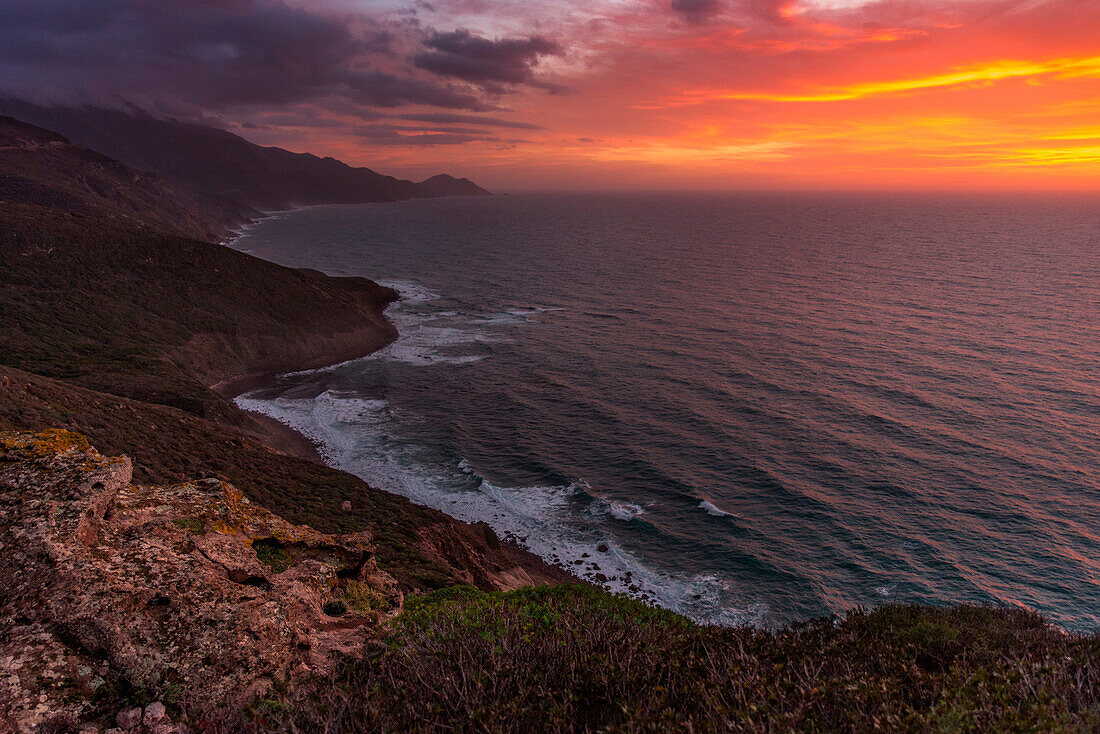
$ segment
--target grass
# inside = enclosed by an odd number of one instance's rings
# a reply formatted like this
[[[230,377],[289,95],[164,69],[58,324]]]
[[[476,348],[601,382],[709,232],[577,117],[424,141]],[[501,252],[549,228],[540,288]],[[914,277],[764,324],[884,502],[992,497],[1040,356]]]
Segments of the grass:
[[[204,530],[204,525],[201,519],[197,518],[177,518],[172,521],[175,526],[179,528],[195,534],[201,534]]]
[[[385,610],[389,605],[390,601],[385,591],[360,581],[354,580],[348,580],[342,590],[341,599],[349,610],[362,614],[366,614],[376,610]]]
[[[258,560],[270,568],[273,573],[278,574],[295,565],[295,559],[276,541],[267,541],[261,540],[253,543],[252,547],[256,553]]]
[[[202,721],[211,731],[460,731],[511,732],[544,731],[968,731],[1087,732],[1100,728],[1100,638],[1065,635],[1031,612],[963,606],[943,609],[899,604],[799,624],[775,631],[698,626],[683,617],[586,586],[564,585],[492,594],[461,586],[410,599],[380,644],[344,662],[337,674],[234,714],[222,713]]]

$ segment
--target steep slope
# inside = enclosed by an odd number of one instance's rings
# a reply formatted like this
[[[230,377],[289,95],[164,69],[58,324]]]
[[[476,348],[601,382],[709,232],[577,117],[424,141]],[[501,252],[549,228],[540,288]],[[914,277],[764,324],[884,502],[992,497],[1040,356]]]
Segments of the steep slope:
[[[156,118],[138,110],[128,112],[98,108],[49,108],[10,99],[0,99],[0,112],[58,132],[83,145],[103,153],[139,170],[152,171],[171,180],[266,211],[313,204],[379,202],[448,195],[438,186],[423,188],[415,183],[380,174],[368,168],[354,168],[334,159],[257,145],[227,131],[198,124]],[[460,195],[487,194],[464,186]]]
[[[0,201],[39,204],[74,214],[91,215],[141,228],[153,228],[204,239],[218,239],[229,229],[259,215],[258,211],[231,201],[170,186],[154,175],[141,173],[94,151],[73,144],[61,135],[6,117],[0,117]]]
[[[238,374],[308,368],[361,356],[388,343],[397,333],[381,312],[398,294],[363,278],[330,278],[318,272],[285,268],[225,247],[27,205],[0,203],[0,363],[68,380],[95,389],[186,409],[200,415],[228,417],[233,407],[205,387]]]

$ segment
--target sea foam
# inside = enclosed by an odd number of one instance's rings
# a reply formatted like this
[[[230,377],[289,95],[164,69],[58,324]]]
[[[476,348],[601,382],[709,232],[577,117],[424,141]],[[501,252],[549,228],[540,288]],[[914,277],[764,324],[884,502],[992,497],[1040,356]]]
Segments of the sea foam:
[[[675,610],[701,622],[732,625],[762,623],[767,614],[766,606],[732,604],[733,590],[715,576],[670,573],[655,567],[624,546],[613,530],[615,524],[632,522],[646,511],[638,504],[618,499],[605,499],[582,480],[559,484],[501,486],[484,477],[464,457],[446,467],[423,460],[422,447],[402,438],[401,419],[386,399],[372,399],[330,388],[313,397],[263,397],[261,393],[244,394],[235,401],[242,408],[277,419],[314,441],[326,463],[364,479],[367,483],[468,522],[485,521],[501,536],[518,542],[536,555],[594,584]],[[402,293],[402,300],[388,313],[402,335],[394,344],[363,359],[368,360],[394,360],[412,366],[459,365],[478,357],[461,352],[495,337],[484,328],[506,320],[526,321],[551,309],[517,309],[489,318],[456,318],[455,311],[433,311],[431,304],[441,296],[415,284],[389,282]]]

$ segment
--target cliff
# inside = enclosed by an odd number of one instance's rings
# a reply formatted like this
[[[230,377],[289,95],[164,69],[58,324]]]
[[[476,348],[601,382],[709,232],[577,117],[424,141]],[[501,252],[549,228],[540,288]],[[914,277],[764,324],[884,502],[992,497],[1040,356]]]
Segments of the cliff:
[[[0,434],[0,694],[0,730],[15,732],[153,733],[309,731],[630,731],[653,730],[726,731],[1094,731],[1100,722],[1100,638],[1063,634],[1027,610],[893,605],[768,631],[702,627],[672,613],[580,585],[529,587],[504,594],[459,587],[408,597],[376,560],[376,539],[368,532],[328,534],[288,522],[251,502],[231,484],[217,477],[159,485],[133,482],[131,460],[101,456],[80,434],[53,430]]]
[[[46,430],[62,427],[83,433],[102,451],[131,457],[135,481],[142,484],[169,484],[188,478],[218,478],[236,485],[246,497],[294,523],[305,524],[326,533],[352,533],[367,529],[373,536],[379,564],[408,591],[432,589],[456,583],[469,583],[484,589],[508,589],[526,583],[568,580],[567,575],[514,546],[499,541],[488,526],[467,524],[393,494],[377,490],[356,477],[311,460],[270,449],[267,435],[254,435],[230,425],[197,417],[181,410],[84,389],[62,382],[0,366],[0,430]]]

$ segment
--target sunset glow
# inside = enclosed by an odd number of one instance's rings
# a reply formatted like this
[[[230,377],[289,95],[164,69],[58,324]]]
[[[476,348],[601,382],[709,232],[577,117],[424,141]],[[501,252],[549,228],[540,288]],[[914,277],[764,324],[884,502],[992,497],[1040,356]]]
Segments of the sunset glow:
[[[195,26],[194,37],[177,37],[164,17],[161,33],[201,70],[115,73],[110,97],[175,115],[212,118],[256,142],[308,150],[410,178],[445,168],[499,190],[542,188],[870,188],[1094,189],[1100,186],[1100,4],[1081,0],[637,0],[409,3],[338,0],[284,5],[267,0],[183,4],[175,13]],[[1,66],[11,92],[63,101],[102,101],[103,77],[119,59],[105,57],[97,74],[95,58],[77,75],[56,58],[29,59],[24,55]],[[264,41],[225,32],[227,17],[235,23],[257,22],[267,35]],[[219,38],[203,33],[204,14],[217,16]],[[97,31],[66,29],[71,45]],[[29,12],[7,24],[31,23]],[[264,69],[280,74],[277,83],[264,77]]]

